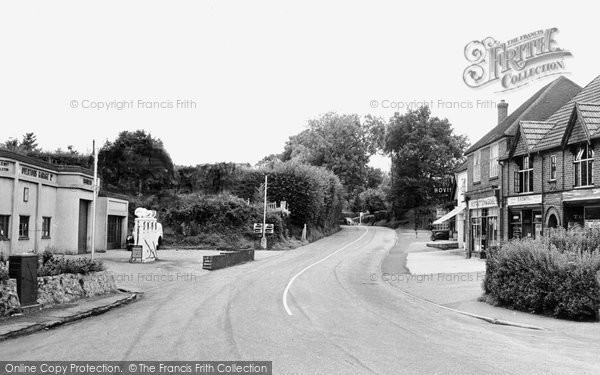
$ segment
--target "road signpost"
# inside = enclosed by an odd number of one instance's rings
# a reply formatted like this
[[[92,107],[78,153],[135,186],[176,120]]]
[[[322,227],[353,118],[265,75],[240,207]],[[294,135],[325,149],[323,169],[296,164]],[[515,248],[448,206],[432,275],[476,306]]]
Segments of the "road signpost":
[[[268,248],[267,247],[267,242],[265,230],[266,228],[266,221],[267,201],[268,177],[267,174],[266,176],[265,174],[264,195],[264,205],[263,222],[262,229],[263,227],[261,242],[261,247],[264,249]]]

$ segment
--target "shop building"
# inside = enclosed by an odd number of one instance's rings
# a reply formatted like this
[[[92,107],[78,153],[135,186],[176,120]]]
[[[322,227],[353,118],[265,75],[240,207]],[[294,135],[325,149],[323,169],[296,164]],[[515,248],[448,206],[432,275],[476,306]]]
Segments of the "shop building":
[[[519,125],[519,133],[508,160],[508,184],[512,189],[506,198],[507,206],[511,218],[509,238],[536,237],[543,234],[545,230],[561,226],[570,229],[589,227],[600,227],[600,176],[596,171],[600,149],[600,76],[583,89],[574,97],[545,121],[537,122],[522,121]],[[509,203],[527,203],[513,206]],[[520,230],[518,224],[519,215],[521,223]]]
[[[89,170],[78,167],[58,166],[16,153],[0,149],[0,252],[7,255],[25,252],[50,250],[56,252],[72,254],[90,252],[92,247],[92,226],[93,174]],[[120,197],[100,192],[96,206],[96,221],[95,250],[104,250],[114,248],[121,248],[125,240],[127,229],[128,201]]]
[[[498,122],[495,127],[466,151],[468,177],[466,199],[467,240],[465,246],[468,257],[473,254],[482,256],[488,248],[497,246],[500,241],[509,237],[509,222],[515,225],[511,227],[518,231],[535,234],[535,229],[539,219],[539,211],[541,204],[536,203],[538,198],[533,197],[528,201],[511,199],[510,203],[513,208],[509,212],[507,197],[513,195],[521,196],[522,192],[515,194],[509,191],[509,175],[516,169],[506,165],[506,160],[511,160],[516,138],[519,134],[521,121],[545,121],[581,91],[580,87],[562,76],[541,89],[508,116],[508,104],[502,101],[498,104]],[[530,184],[528,177],[536,164],[526,164],[521,170],[524,184]],[[533,195],[535,191],[527,186],[527,193]]]

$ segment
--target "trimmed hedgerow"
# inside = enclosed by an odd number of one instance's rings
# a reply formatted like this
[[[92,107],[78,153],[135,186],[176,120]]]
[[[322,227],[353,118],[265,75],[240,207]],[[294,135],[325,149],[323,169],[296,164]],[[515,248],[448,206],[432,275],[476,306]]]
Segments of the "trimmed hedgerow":
[[[340,219],[344,200],[344,189],[338,177],[331,172],[322,168],[311,166],[291,161],[284,163],[278,163],[268,168],[258,169],[247,169],[240,173],[233,193],[243,198],[252,200],[257,197],[256,192],[264,182],[265,175],[268,175],[268,193],[269,201],[273,202],[286,201],[291,212],[290,220],[292,225],[301,228],[305,223],[310,228],[319,228],[327,232],[336,227]]]
[[[486,263],[487,272],[483,284],[484,292],[500,305],[523,311],[576,320],[595,319],[600,305],[600,286],[596,275],[600,268],[600,253],[596,251],[561,251],[548,239],[541,240],[517,240],[506,243],[499,249],[488,252]],[[572,248],[569,243],[565,248]]]

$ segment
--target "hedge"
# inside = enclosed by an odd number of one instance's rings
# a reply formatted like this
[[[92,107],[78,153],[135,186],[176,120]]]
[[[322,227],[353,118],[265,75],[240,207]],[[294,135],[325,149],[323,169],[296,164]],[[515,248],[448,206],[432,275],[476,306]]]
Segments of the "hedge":
[[[302,227],[306,224],[310,227],[322,228],[326,231],[337,227],[342,211],[344,199],[344,189],[338,177],[331,172],[322,168],[311,166],[291,161],[283,163],[278,163],[268,168],[256,169],[246,169],[241,173],[233,193],[245,199],[258,199],[256,192],[264,182],[265,175],[268,175],[268,200],[272,202],[286,201],[291,212],[291,224],[296,227]]]
[[[600,268],[600,251],[565,251],[556,247],[549,238],[535,240],[515,240],[504,244],[500,249],[488,251],[486,263],[486,275],[483,285],[484,291],[497,304],[522,311],[575,320],[584,320],[595,319],[600,305],[600,286],[596,275]],[[572,248],[571,244],[567,243],[565,248]]]

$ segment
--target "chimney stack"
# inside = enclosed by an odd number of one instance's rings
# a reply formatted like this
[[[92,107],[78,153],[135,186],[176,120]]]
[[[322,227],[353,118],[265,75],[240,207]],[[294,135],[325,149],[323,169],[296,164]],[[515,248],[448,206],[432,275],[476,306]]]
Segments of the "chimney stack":
[[[507,118],[508,114],[508,103],[505,102],[505,100],[501,100],[499,104],[497,105],[498,111],[498,123],[500,123],[505,119]]]

